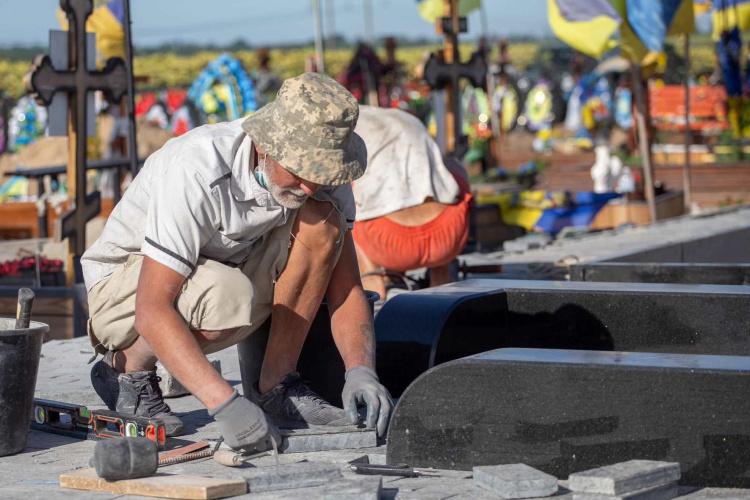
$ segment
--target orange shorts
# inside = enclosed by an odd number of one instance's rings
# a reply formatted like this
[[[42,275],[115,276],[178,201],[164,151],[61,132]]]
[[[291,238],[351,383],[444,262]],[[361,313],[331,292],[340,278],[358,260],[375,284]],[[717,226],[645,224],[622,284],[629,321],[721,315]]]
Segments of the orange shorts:
[[[425,267],[431,268],[446,265],[456,258],[463,249],[467,241],[469,228],[469,216],[472,199],[468,182],[460,176],[453,175],[460,187],[459,201],[453,205],[449,205],[434,219],[420,226],[404,226],[384,217],[355,222],[352,233],[355,243],[375,264],[386,269],[399,272]]]

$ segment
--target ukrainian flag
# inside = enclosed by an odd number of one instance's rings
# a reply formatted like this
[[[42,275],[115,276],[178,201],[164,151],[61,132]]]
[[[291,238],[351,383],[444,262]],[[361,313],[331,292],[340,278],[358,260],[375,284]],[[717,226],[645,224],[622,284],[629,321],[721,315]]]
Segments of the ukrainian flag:
[[[722,32],[731,31],[735,26],[742,32],[750,27],[750,0],[713,0],[713,32],[712,36],[715,42],[719,40]]]
[[[621,54],[635,64],[646,66],[654,65],[663,48],[664,41],[667,35],[677,35],[690,33],[694,31],[694,9],[692,0],[613,0],[613,4],[624,20],[620,28],[620,32],[622,45]]]
[[[102,68],[107,59],[114,57],[125,59],[124,30],[124,0],[95,0],[93,13],[87,18],[86,31],[96,33],[97,57],[97,67]],[[68,30],[68,22],[66,14],[58,8],[57,16],[62,29]]]
[[[548,0],[548,13],[550,25],[557,36],[572,47],[597,59],[616,44],[612,39],[619,28],[620,34],[622,55],[634,63],[647,65],[654,63],[662,49],[665,37],[669,35],[689,33],[694,30],[693,0]],[[750,6],[750,0],[740,0],[747,2]]]
[[[694,18],[692,0],[626,0],[628,22],[633,31],[649,51],[661,52],[667,34],[676,34],[689,33],[694,30]]]
[[[597,59],[613,46],[612,36],[617,32],[621,22],[621,17],[613,7],[608,0],[548,0],[548,16],[550,25],[557,37],[572,47]]]
[[[434,23],[439,18],[444,17],[444,4],[443,0],[416,0],[418,11],[422,18],[429,22]],[[459,0],[458,3],[459,16],[463,17],[472,11],[481,7],[481,0]]]

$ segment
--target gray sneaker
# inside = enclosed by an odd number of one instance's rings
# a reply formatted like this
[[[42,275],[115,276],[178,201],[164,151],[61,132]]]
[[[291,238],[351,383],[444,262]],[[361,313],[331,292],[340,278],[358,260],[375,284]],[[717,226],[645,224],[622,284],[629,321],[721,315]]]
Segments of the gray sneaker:
[[[333,426],[352,425],[344,410],[331,405],[312,390],[306,381],[302,380],[298,372],[292,372],[283,378],[278,385],[265,394],[260,394],[257,381],[253,386],[249,399],[271,416],[292,419],[315,425],[329,425]]]
[[[108,352],[106,356],[93,366],[91,372],[91,379],[94,389],[110,410],[125,414],[155,418],[164,422],[166,436],[178,436],[184,432],[184,424],[164,401],[159,384],[160,379],[156,374],[156,368],[149,371],[133,372],[126,374],[119,373],[111,367],[112,359],[112,353]]]

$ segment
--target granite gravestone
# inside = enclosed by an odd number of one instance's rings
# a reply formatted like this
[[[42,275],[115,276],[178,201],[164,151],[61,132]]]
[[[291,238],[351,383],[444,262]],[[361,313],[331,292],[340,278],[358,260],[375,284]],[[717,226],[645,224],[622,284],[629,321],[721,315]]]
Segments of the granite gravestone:
[[[468,470],[476,466],[515,463],[523,463],[562,479],[575,472],[633,459],[679,462],[682,468],[682,483],[695,486],[750,487],[750,398],[750,357],[508,348],[465,358],[435,367],[412,384],[403,394],[392,416],[388,438],[387,463],[408,463],[413,466]]]
[[[731,355],[750,355],[750,336],[746,327],[750,322],[750,287],[729,286],[602,283],[483,279],[465,281],[396,296],[385,305],[376,318],[377,364],[381,380],[396,398],[420,374],[441,363],[498,348],[513,347]]]

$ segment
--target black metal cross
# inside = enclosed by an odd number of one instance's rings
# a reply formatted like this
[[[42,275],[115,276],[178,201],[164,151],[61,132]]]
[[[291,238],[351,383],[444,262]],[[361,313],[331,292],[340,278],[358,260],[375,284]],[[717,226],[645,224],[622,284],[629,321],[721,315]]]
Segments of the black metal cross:
[[[69,24],[69,71],[55,71],[48,55],[37,56],[24,78],[25,89],[46,105],[50,104],[56,91],[68,93],[70,121],[69,138],[68,190],[71,203],[68,210],[56,222],[55,237],[60,239],[69,238],[69,251],[72,256],[68,263],[69,286],[72,277],[71,268],[75,270],[75,282],[81,282],[80,259],[85,250],[85,224],[100,212],[100,192],[86,193],[86,170],[87,134],[86,95],[88,91],[101,90],[110,103],[118,103],[127,92],[129,77],[125,62],[119,58],[109,58],[103,71],[89,71],[86,67],[87,41],[85,25],[86,20],[93,11],[93,0],[60,0],[60,7],[66,13]]]
[[[467,31],[466,18],[458,18],[458,0],[444,0],[447,16],[437,20],[437,32],[444,34],[444,49],[442,58],[432,54],[425,65],[424,72],[424,78],[432,89],[445,89],[447,93],[446,100],[446,149],[448,154],[460,158],[468,151],[468,140],[462,133],[462,128],[459,122],[461,116],[460,107],[461,100],[459,94],[459,78],[468,78],[474,87],[482,87],[485,82],[487,67],[481,53],[475,52],[467,63],[461,63],[458,46],[458,33]]]

